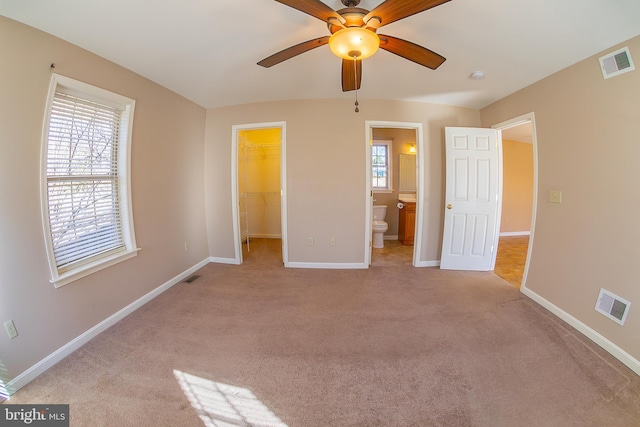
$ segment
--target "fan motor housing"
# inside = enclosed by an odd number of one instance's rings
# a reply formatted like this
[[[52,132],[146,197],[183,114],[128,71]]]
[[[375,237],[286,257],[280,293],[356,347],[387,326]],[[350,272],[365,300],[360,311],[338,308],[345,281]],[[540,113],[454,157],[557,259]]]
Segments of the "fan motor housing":
[[[344,25],[346,27],[361,27],[365,24],[363,18],[370,12],[367,10],[362,8],[352,7],[347,8],[341,9],[336,12],[343,17],[346,21]],[[329,21],[328,26],[329,30],[332,34],[341,29],[341,26],[335,25],[330,22]]]

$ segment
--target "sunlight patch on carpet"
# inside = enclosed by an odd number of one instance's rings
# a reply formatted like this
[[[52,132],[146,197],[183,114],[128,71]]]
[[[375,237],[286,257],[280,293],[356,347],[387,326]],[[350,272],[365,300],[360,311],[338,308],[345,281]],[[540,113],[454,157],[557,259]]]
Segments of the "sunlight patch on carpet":
[[[237,426],[250,427],[288,427],[255,396],[249,389],[228,385],[185,373],[174,369],[174,374],[185,394],[207,427],[233,427]]]
[[[8,389],[6,385],[5,385],[7,382],[6,378],[8,377],[6,368],[5,367],[1,359],[0,360],[0,401],[9,398],[10,394]]]

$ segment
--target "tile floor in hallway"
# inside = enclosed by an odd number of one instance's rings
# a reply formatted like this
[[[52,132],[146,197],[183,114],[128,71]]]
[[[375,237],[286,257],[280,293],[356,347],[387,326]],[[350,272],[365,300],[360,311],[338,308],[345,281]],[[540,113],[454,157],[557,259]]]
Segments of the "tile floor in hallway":
[[[501,236],[499,240],[498,251],[494,273],[519,289],[522,282],[526,259],[529,241],[529,236]]]

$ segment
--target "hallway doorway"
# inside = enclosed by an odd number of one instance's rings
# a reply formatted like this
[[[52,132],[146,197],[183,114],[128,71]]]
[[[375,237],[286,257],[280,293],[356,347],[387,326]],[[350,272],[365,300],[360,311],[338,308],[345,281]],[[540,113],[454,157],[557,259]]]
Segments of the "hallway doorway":
[[[534,119],[532,113],[501,124],[493,127],[502,130],[502,204],[498,245],[494,273],[517,288],[521,288],[526,280],[526,274],[533,237],[536,199],[536,151]]]

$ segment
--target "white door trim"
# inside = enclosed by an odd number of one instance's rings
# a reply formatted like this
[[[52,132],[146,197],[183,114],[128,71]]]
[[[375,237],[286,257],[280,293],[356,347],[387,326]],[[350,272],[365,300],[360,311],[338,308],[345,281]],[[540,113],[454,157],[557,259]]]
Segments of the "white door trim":
[[[538,179],[538,167],[537,138],[534,112],[530,112],[503,122],[498,123],[490,127],[500,131],[525,124],[530,123],[532,132],[533,156],[533,166],[534,182],[531,221],[529,242],[525,265],[521,286],[521,292],[526,288],[526,283],[534,239],[534,235],[537,209]],[[502,197],[500,197],[500,207],[502,204]],[[502,139],[500,136],[500,144],[502,144]],[[495,257],[493,266],[495,268]],[[500,167],[502,170],[502,162]],[[497,233],[500,233],[498,228]]]
[[[424,182],[425,176],[424,167],[425,152],[422,123],[385,121],[365,121],[366,172],[365,205],[366,212],[365,219],[366,223],[364,240],[365,248],[365,258],[364,262],[367,267],[371,264],[371,240],[372,236],[371,227],[372,210],[371,205],[372,196],[371,157],[371,144],[373,140],[373,128],[387,128],[410,129],[415,130],[416,134],[417,159],[416,164],[417,172],[416,205],[417,211],[415,239],[412,266],[421,266],[420,261],[423,237],[424,197]]]
[[[280,165],[281,212],[282,252],[283,262],[286,268],[288,264],[287,213],[286,187],[286,121],[276,122],[258,123],[238,125],[232,125],[232,154],[231,158],[232,204],[232,210],[234,241],[234,257],[235,264],[242,264],[242,248],[240,224],[239,218],[238,181],[238,132],[242,130],[253,130],[269,128],[279,128],[281,140]]]

